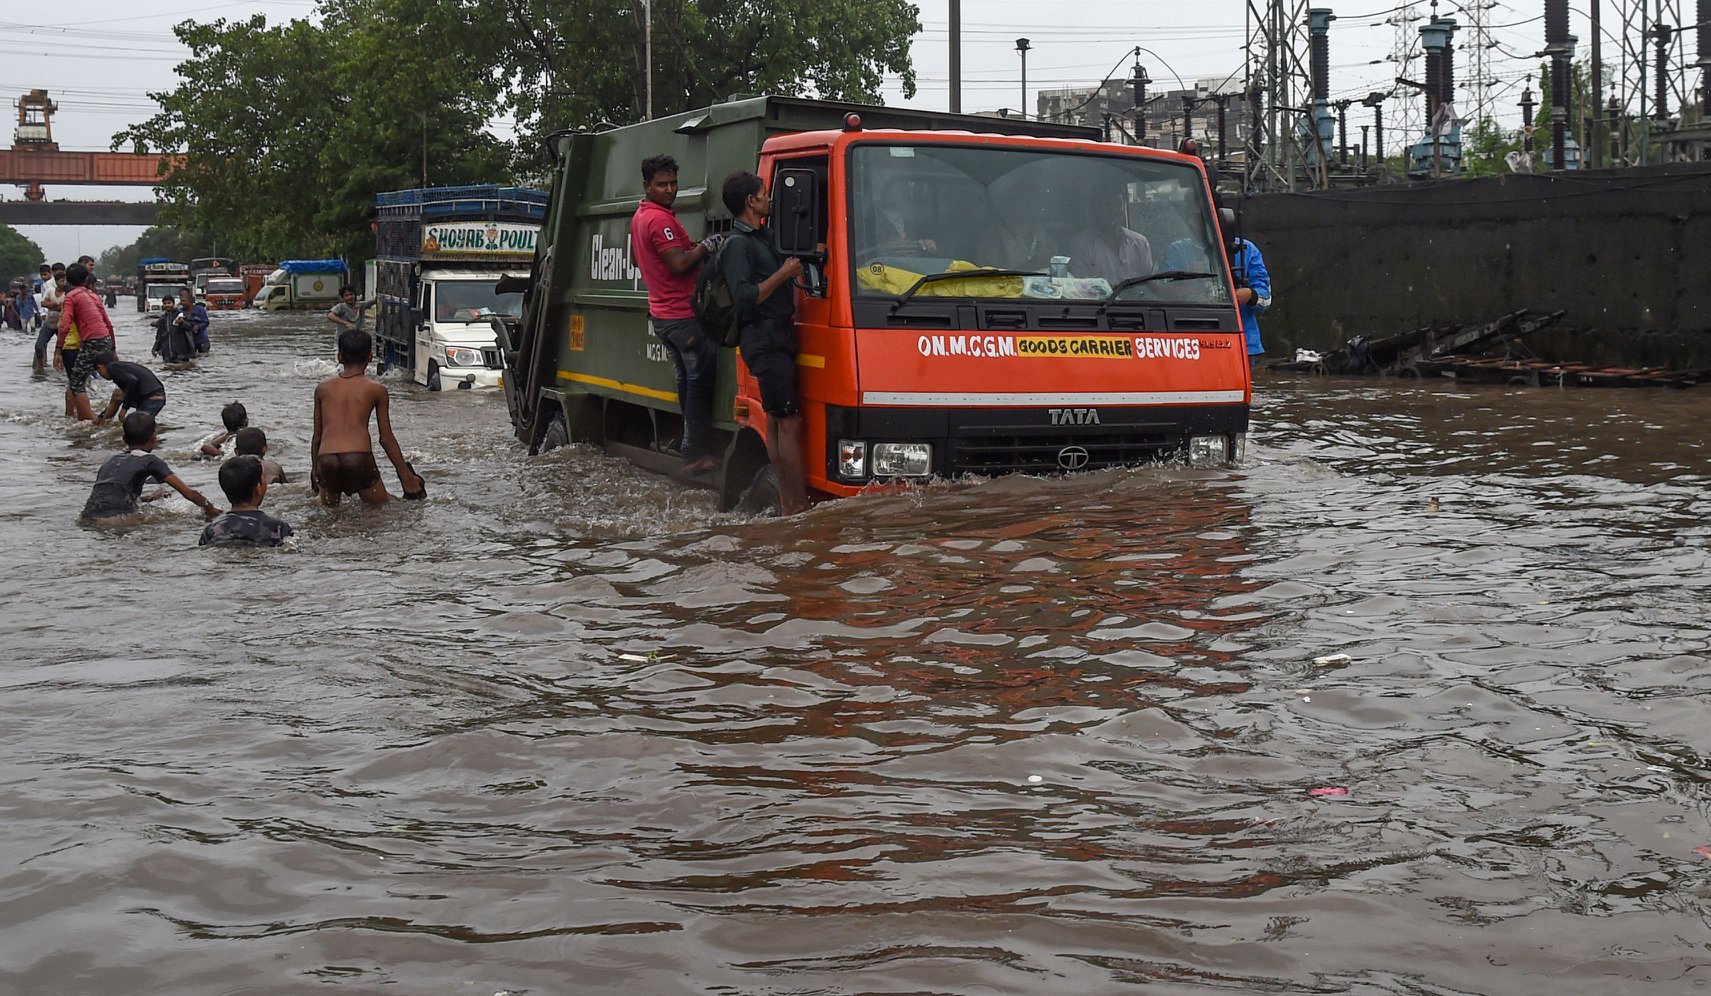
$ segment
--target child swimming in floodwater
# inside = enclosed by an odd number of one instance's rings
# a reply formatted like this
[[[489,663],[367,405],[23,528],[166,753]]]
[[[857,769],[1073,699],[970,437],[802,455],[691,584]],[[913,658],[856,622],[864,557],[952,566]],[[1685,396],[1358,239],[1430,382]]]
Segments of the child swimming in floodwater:
[[[266,435],[261,429],[247,426],[235,433],[235,446],[237,455],[249,455],[257,457],[263,465],[264,478],[269,485],[290,483],[280,464],[266,456],[268,445]]]
[[[372,337],[366,332],[352,327],[339,333],[337,354],[344,369],[315,388],[311,450],[311,489],[319,492],[323,505],[336,506],[344,495],[354,494],[370,505],[380,505],[390,500],[374,458],[368,426],[371,417],[376,421],[381,443],[398,476],[405,499],[425,498],[425,483],[404,458],[389,421],[389,395],[385,387],[365,375],[372,356]]]
[[[219,470],[219,483],[231,504],[231,510],[206,526],[199,539],[199,545],[255,546],[278,547],[295,533],[290,525],[260,510],[268,485],[260,458],[253,455],[240,455],[227,460]]]
[[[202,508],[205,515],[211,519],[219,515],[221,511],[200,492],[184,483],[161,458],[152,452],[158,444],[156,420],[150,413],[138,411],[126,416],[122,423],[126,452],[111,457],[103,463],[82,514],[83,520],[104,520],[136,513],[139,500],[151,501],[164,496],[164,491],[142,496],[143,486],[151,479],[165,484]]]
[[[235,400],[221,410],[221,418],[225,431],[210,438],[200,446],[199,458],[218,459],[224,455],[224,446],[233,440],[238,432],[249,425],[249,421],[246,408],[241,402]]]

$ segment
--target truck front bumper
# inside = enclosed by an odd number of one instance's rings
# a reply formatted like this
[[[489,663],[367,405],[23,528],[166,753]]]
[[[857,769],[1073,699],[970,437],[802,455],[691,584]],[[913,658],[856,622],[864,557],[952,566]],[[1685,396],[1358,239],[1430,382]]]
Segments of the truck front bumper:
[[[467,389],[500,387],[502,383],[502,371],[480,367],[441,367],[440,372],[442,390]]]

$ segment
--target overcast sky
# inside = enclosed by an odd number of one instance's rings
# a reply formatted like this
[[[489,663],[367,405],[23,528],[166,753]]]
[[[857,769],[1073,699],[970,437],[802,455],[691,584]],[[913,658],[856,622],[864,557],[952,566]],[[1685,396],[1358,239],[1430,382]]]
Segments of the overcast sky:
[[[1036,90],[1088,84],[1110,75],[1127,76],[1135,46],[1143,46],[1142,62],[1157,87],[1174,88],[1176,79],[1217,81],[1242,71],[1247,0],[1083,0],[1049,3],[1038,0],[963,0],[963,110],[1017,107],[1021,97],[1016,37],[1029,37],[1028,90]],[[314,0],[144,0],[144,6],[165,8],[157,13],[139,13],[136,0],[81,0],[84,27],[50,27],[51,15],[19,20],[17,10],[45,11],[14,0],[0,18],[0,91],[7,105],[32,87],[46,87],[59,106],[53,130],[63,149],[106,149],[114,133],[152,113],[148,92],[173,88],[175,66],[184,56],[170,28],[181,20],[241,19],[259,11],[273,20],[309,16]],[[1399,37],[1416,38],[1417,20],[1398,25],[1399,17],[1419,18],[1431,13],[1430,0],[1327,0],[1322,4],[1339,14],[1331,34],[1332,96],[1358,97],[1389,86],[1398,72],[1390,57]],[[1517,100],[1543,42],[1542,0],[1464,0],[1485,6],[1492,39],[1490,77],[1498,117],[1511,127],[1518,122]],[[944,109],[948,96],[948,0],[919,0],[923,30],[912,45],[919,92],[906,102],[895,85],[888,87],[889,101]],[[57,260],[134,240],[137,228],[31,226],[21,229]],[[48,187],[48,198],[145,199],[146,190]],[[1586,0],[1573,0],[1573,29],[1585,51],[1590,34]],[[1605,61],[1614,61],[1615,4],[1604,3]],[[1458,40],[1458,79],[1473,78],[1466,32]],[[1442,1],[1438,12],[1467,21],[1462,2]],[[23,193],[15,187],[0,194],[15,199]],[[1465,111],[1469,98],[1464,90],[1458,98]],[[1392,107],[1387,127],[1401,110]]]

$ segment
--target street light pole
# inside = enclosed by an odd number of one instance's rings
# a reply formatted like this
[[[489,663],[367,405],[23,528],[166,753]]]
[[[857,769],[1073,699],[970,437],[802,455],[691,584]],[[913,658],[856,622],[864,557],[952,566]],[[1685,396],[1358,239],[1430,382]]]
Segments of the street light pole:
[[[1028,118],[1027,105],[1027,88],[1026,65],[1027,52],[1032,48],[1028,38],[1016,38],[1015,47],[1021,57],[1021,96],[1020,113],[1023,119]]]
[[[1146,102],[1146,87],[1151,81],[1138,58],[1139,53],[1138,48],[1131,81],[1133,88],[1135,121],[1134,130],[1137,145],[1144,145],[1146,137],[1146,122],[1144,109]]]
[[[949,0],[949,74],[950,78],[949,101],[949,112],[955,114],[962,113],[961,98],[961,0]]]

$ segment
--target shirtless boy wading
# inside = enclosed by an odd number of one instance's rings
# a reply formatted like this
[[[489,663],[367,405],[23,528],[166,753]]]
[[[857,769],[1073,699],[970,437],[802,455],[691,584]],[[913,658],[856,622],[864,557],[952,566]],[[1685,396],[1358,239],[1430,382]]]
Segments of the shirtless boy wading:
[[[356,494],[368,505],[381,505],[390,499],[374,458],[368,427],[371,415],[377,424],[381,444],[397,473],[405,498],[419,498],[425,496],[425,484],[403,457],[389,420],[389,396],[385,387],[365,375],[372,356],[372,340],[367,332],[348,328],[339,335],[338,348],[342,371],[316,386],[311,449],[312,483],[325,505],[338,505],[343,495]]]

